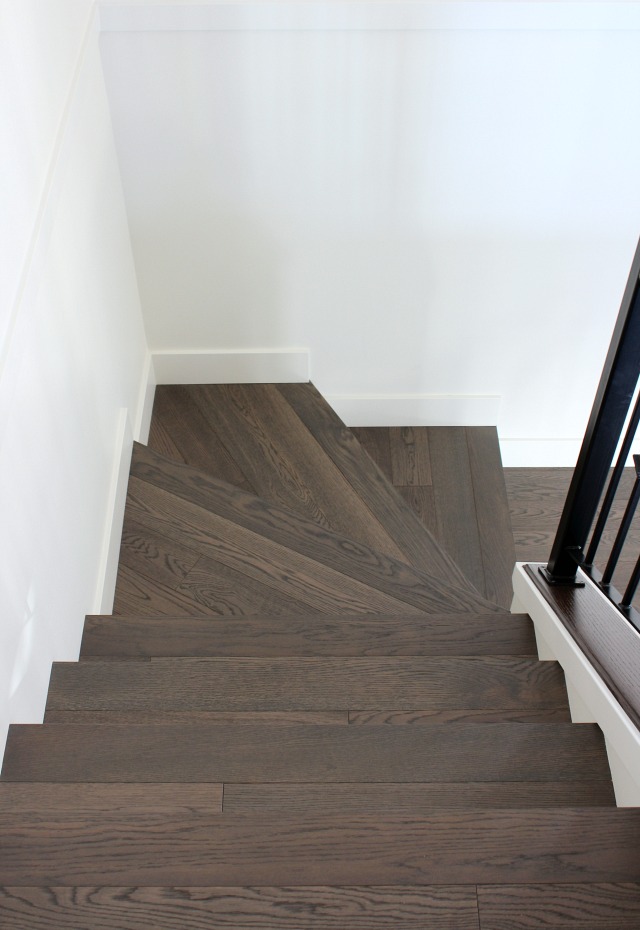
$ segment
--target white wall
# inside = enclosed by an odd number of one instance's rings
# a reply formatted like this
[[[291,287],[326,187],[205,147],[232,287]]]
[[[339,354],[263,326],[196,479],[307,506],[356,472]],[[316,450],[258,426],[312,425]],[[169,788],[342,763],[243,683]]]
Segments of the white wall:
[[[101,45],[147,330],[152,348],[162,351],[309,347],[312,379],[334,402],[373,416],[409,395],[501,396],[499,427],[507,463],[572,464],[594,392],[640,228],[640,98],[640,3],[370,3],[264,4],[147,4],[104,7]],[[557,395],[569,389],[569,400],[562,409]]]
[[[0,176],[4,185],[0,231],[3,254],[0,293],[0,618],[0,752],[9,722],[35,722],[41,719],[52,659],[76,659],[84,615],[98,609],[110,598],[106,560],[119,465],[130,449],[132,426],[138,420],[147,352],[123,197],[98,49],[97,23],[88,0],[59,0],[55,3],[2,0],[0,39]]]

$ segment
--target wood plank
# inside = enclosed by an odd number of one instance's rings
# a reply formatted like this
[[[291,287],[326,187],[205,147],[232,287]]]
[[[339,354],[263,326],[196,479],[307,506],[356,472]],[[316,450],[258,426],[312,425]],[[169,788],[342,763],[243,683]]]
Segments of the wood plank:
[[[324,611],[334,612],[344,609],[354,613],[438,611],[491,610],[491,605],[476,595],[388,559],[372,550],[365,550],[340,538],[334,545],[322,546],[321,560],[299,551],[298,538],[293,533],[286,543],[279,542],[177,496],[132,476],[127,507],[130,515],[153,530],[190,545],[213,562],[224,564],[285,595]],[[337,568],[332,564],[340,553]]]
[[[475,886],[451,885],[423,886],[308,886],[300,888],[288,886],[217,887],[213,886],[107,886],[101,884],[94,887],[0,887],[0,917],[6,930],[31,930],[57,927],[66,930],[112,930],[119,927],[134,930],[209,930],[344,930],[397,930],[401,927],[418,930],[479,930]]]
[[[406,560],[411,564],[458,585],[467,586],[474,581],[446,554],[369,457],[365,455],[353,435],[343,424],[312,385],[278,385],[278,389],[314,436],[342,471],[354,490],[385,527],[400,547]]]
[[[224,812],[236,814],[281,814],[285,815],[324,814],[328,815],[372,813],[407,813],[419,817],[438,809],[479,809],[567,807],[616,807],[611,780],[599,783],[579,782],[492,783],[372,784],[247,784],[226,783],[224,790]]]
[[[198,553],[172,540],[157,534],[133,520],[125,513],[119,560],[119,564],[126,567],[133,573],[144,577],[153,582],[157,581],[171,588],[175,588],[195,566],[200,557]]]
[[[509,507],[503,473],[496,427],[474,427],[465,429],[467,441],[480,549],[485,579],[484,592],[489,599],[508,609],[513,599],[513,591],[511,579],[515,563],[515,550],[509,512]]]
[[[77,710],[71,711],[50,709],[45,712],[44,723],[51,724],[127,725],[168,724],[181,723],[188,726],[205,723],[214,725],[253,726],[349,726],[348,710],[303,711],[201,711],[195,710],[179,711],[126,709],[119,711],[105,711],[97,710],[87,711]],[[554,712],[547,712],[550,718]]]
[[[169,711],[327,710],[357,708],[408,710],[421,707],[436,710],[491,709],[498,711],[566,708],[567,699],[563,673],[558,664],[521,657],[299,657],[153,658],[147,663],[121,662],[115,659],[88,663],[53,663],[46,710],[154,711],[159,714]]]
[[[392,466],[388,427],[357,427],[351,426],[350,430],[363,449],[389,481],[392,482]]]
[[[219,478],[239,488],[253,490],[252,486],[236,460],[231,456],[197,403],[191,386],[181,385],[160,385],[156,387],[149,439],[149,447],[162,454],[205,470],[209,470]]]
[[[496,723],[500,722],[523,723],[567,723],[572,722],[568,705],[563,707],[537,710],[523,709],[441,710],[425,709],[399,710],[395,709],[377,710],[365,710],[349,709],[348,714],[349,725],[356,726],[386,725],[405,726],[444,724],[453,722],[468,723]]]
[[[323,564],[226,519],[145,483],[141,496],[147,507],[151,501],[155,509],[154,515],[138,506],[138,497],[129,496],[129,513],[152,529],[169,535],[182,543],[190,542],[208,561],[214,574],[219,563],[286,597],[318,610],[333,612],[344,610],[355,613],[413,611],[408,599],[415,599],[411,589],[398,587],[403,593],[403,601],[344,573]],[[433,590],[417,590],[423,610],[427,605],[444,607],[442,589],[435,585]],[[137,479],[131,477],[130,482],[137,489]],[[447,595],[444,603],[451,606]]]
[[[303,886],[311,884],[469,884],[595,882],[640,882],[640,811],[635,809],[564,809],[436,811],[420,819],[407,815],[300,816],[266,815],[140,815],[128,818],[99,817],[74,819],[68,812],[48,817],[24,814],[0,816],[3,843],[0,849],[0,880],[3,885],[84,885],[105,883],[132,885],[280,885]]]
[[[88,616],[85,621],[80,657],[119,656],[141,657],[156,656],[267,656],[320,655],[339,656],[518,655],[536,657],[537,653],[532,623],[526,615],[500,615],[437,614],[411,617],[374,615],[363,616],[311,615],[305,612],[289,613],[283,616],[263,615],[236,617],[232,620],[217,618],[155,618]]]
[[[94,814],[100,812],[129,814],[138,811],[169,811],[187,814],[197,811],[204,813],[222,813],[222,784],[90,784],[14,783],[0,782],[0,813],[26,813],[49,811]]]
[[[407,427],[391,427],[389,431],[392,467],[392,481],[395,486],[432,486],[431,464],[429,450],[428,431],[427,427]]]
[[[281,727],[276,741],[270,728],[247,726],[240,727],[185,723],[153,726],[11,725],[1,774],[4,781],[112,782],[308,782],[365,782],[602,781],[610,776],[601,732],[593,725],[537,724],[452,724],[417,727],[379,727],[323,726]]]
[[[507,885],[481,885],[478,889],[478,899],[482,930],[581,930],[636,930],[640,925],[640,883],[583,883]]]
[[[429,427],[429,442],[434,500],[438,525],[438,538],[440,542],[480,593],[487,597],[472,477],[466,433],[464,429],[449,427]]]
[[[133,458],[128,500],[131,508],[136,505],[153,515],[164,513],[168,505],[158,502],[158,493],[168,493],[219,517],[284,546],[336,570],[345,572],[396,597],[409,588],[416,589],[416,597],[424,585],[450,595],[453,602],[462,600],[480,610],[493,610],[496,606],[484,600],[465,585],[464,590],[395,560],[352,539],[327,530],[295,514],[209,478],[200,472],[164,460],[136,444]]]
[[[113,614],[133,614],[140,616],[176,615],[196,617],[202,616],[208,611],[198,602],[158,582],[153,582],[121,564],[118,570]]]
[[[438,523],[434,497],[433,487],[400,486],[396,488],[400,495],[420,520],[427,528],[438,541]]]

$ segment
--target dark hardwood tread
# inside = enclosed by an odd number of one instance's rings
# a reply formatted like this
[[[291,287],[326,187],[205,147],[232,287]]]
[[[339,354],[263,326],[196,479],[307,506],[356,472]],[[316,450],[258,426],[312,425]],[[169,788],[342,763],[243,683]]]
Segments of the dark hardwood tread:
[[[565,707],[567,698],[563,672],[558,664],[519,656],[425,657],[421,656],[319,657],[298,656],[290,657],[230,657],[224,658],[152,657],[149,662],[135,663],[115,659],[85,663],[53,663],[46,710],[155,711],[289,711],[315,711],[374,708],[452,710],[477,709],[512,710],[555,709]]]
[[[80,659],[114,656],[144,657],[157,656],[268,656],[317,655],[340,656],[395,655],[520,655],[533,657],[537,655],[533,626],[527,615],[497,614],[480,614],[370,615],[311,615],[300,612],[287,615],[262,615],[226,618],[88,616],[85,620]]]
[[[209,521],[218,525],[232,524],[244,538],[279,545],[337,572],[344,573],[397,599],[401,599],[421,609],[433,609],[434,597],[439,596],[442,607],[456,611],[456,604],[483,612],[497,610],[497,606],[483,598],[465,582],[451,584],[434,574],[427,562],[419,570],[349,538],[326,529],[289,511],[212,478],[189,467],[168,461],[147,448],[136,444],[132,461],[128,510],[129,516],[152,532],[168,538],[182,547],[202,553],[185,532],[190,520],[196,521],[199,529],[203,527],[203,514],[210,514]],[[151,518],[164,517],[159,523]],[[433,592],[428,597],[425,588]]]
[[[407,427],[352,427],[352,432],[439,543],[487,598],[508,609],[512,598],[511,577],[515,561],[515,550],[511,527],[509,506],[497,434],[494,427]]]
[[[100,885],[108,874],[110,883],[128,885],[251,885],[368,884],[461,884],[625,882],[640,882],[640,809],[438,810],[421,817],[382,814],[326,816],[203,814],[184,815],[152,814],[76,817],[69,812],[1,814],[0,821],[3,843],[0,849],[0,884],[5,885]]]
[[[114,726],[71,724],[19,725],[10,727],[1,781],[118,782],[301,782],[342,782],[586,781],[602,782],[610,777],[602,734],[595,725],[512,723],[450,723],[419,727],[369,726],[292,726],[279,728],[276,740],[272,728],[257,726],[233,726],[183,722],[172,724]]]

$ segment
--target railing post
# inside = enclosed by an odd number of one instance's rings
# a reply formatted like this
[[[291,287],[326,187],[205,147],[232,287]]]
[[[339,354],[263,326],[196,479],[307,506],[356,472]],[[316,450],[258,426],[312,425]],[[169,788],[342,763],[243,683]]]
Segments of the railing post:
[[[633,262],[618,317],[583,442],[547,566],[540,572],[550,584],[575,584],[575,577],[609,472],[640,373],[640,241]]]

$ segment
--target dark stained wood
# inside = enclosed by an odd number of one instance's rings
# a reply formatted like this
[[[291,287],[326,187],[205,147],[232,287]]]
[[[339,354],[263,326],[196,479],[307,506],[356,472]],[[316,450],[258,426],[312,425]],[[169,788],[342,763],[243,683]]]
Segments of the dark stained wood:
[[[187,617],[200,617],[208,611],[195,600],[176,591],[171,588],[156,581],[154,582],[121,564],[118,571],[113,614],[134,615],[139,617],[165,615],[179,615]]]
[[[120,662],[116,659],[86,663],[53,663],[47,709],[56,710],[173,711],[325,710],[359,708],[410,710],[417,707],[438,710],[487,709],[495,710],[561,708],[566,706],[566,689],[560,665],[521,657],[298,657],[258,658],[152,658],[149,663]]]
[[[144,710],[134,708],[118,711],[46,710],[44,722],[54,724],[126,725],[169,724],[181,723],[189,726],[204,723],[218,725],[249,726],[297,726],[301,725],[324,726],[345,726],[349,725],[348,710],[302,711],[204,711],[191,709],[186,711]],[[554,712],[547,712],[549,717],[555,719]]]
[[[498,608],[473,593],[426,575],[357,544],[351,544],[342,537],[327,541],[320,551],[308,556],[309,547],[293,532],[286,541],[276,541],[260,530],[248,529],[237,522],[138,479],[132,476],[127,506],[130,515],[154,531],[167,535],[184,545],[188,544],[212,562],[219,562],[287,596],[325,611],[347,610],[354,613],[373,612],[407,612],[452,610],[498,610]]]
[[[157,515],[146,512],[129,498],[129,512],[152,529],[168,535],[185,545],[188,541],[206,559],[214,574],[217,562],[286,597],[319,610],[333,612],[344,610],[355,613],[412,611],[410,601],[419,599],[420,603],[414,610],[446,605],[454,606],[439,587],[397,586],[403,593],[403,599],[386,594],[379,588],[388,587],[383,579],[378,589],[296,551],[294,539],[290,549],[237,524],[150,485],[145,485],[142,492],[145,502],[154,501]],[[346,553],[343,568],[348,570]],[[465,595],[462,591],[459,599],[464,601]]]
[[[434,498],[433,487],[415,486],[398,486],[397,491],[431,533],[438,539],[438,523]]]
[[[505,885],[482,885],[478,888],[479,910],[482,930],[571,930],[637,930],[640,925],[640,883],[585,883]]]
[[[484,573],[484,592],[487,598],[506,608],[510,607],[513,597],[513,591],[511,579],[515,563],[515,551],[508,509],[507,497],[496,427],[476,427],[465,429],[466,434],[480,548]]]
[[[34,930],[35,926],[68,930],[113,930],[118,927],[130,930],[214,930],[346,930],[397,930],[401,927],[418,930],[479,930],[475,887],[459,885],[415,886],[314,886],[188,887],[182,884],[178,887],[139,886],[51,887],[0,887],[0,919],[5,930]]]
[[[325,529],[290,512],[210,478],[201,472],[165,460],[136,443],[129,489],[129,512],[134,513],[134,506],[143,509],[149,516],[170,513],[170,504],[160,495],[167,493],[269,540],[279,543],[326,566],[336,569],[388,593],[406,600],[408,590],[412,588],[411,603],[420,607],[420,592],[425,584],[442,592],[443,597],[450,591],[453,602],[462,600],[480,610],[495,609],[494,605],[482,599],[465,585],[463,590],[387,556],[349,538]]]
[[[251,885],[368,884],[463,884],[597,882],[640,882],[640,810],[584,809],[481,810],[437,811],[418,819],[408,815],[295,816],[271,815],[199,815],[172,817],[166,814],[119,817],[75,818],[67,812],[56,815],[0,815],[3,843],[0,849],[0,876],[3,885],[90,885],[103,883],[108,873],[110,883],[126,885]]]
[[[80,659],[103,656],[137,657],[154,656],[255,656],[330,655],[334,656],[401,655],[510,655],[537,656],[533,625],[526,615],[500,615],[437,614],[411,617],[374,615],[337,616],[290,612],[285,616],[263,615],[236,617],[232,620],[213,618],[153,618],[90,616],[85,620]]]
[[[226,783],[224,791],[224,812],[238,814],[265,813],[330,815],[372,813],[410,813],[419,817],[438,809],[517,809],[559,807],[615,807],[615,801],[611,783],[604,780],[600,783],[578,782],[495,783],[431,784],[244,784]]]
[[[475,496],[467,442],[466,430],[459,428],[438,427],[429,429],[429,442],[434,500],[438,525],[438,539],[481,594],[486,595],[486,587],[483,559],[476,511]]]
[[[167,810],[174,814],[180,811],[187,814],[197,811],[205,813],[220,813],[222,809],[223,786],[219,784],[93,784],[11,783],[1,782],[0,787],[0,813],[37,812],[68,812],[94,814],[101,812],[126,814],[138,811],[156,811]]]
[[[128,568],[131,572],[170,587],[175,587],[194,567],[200,557],[198,553],[167,538],[153,532],[146,527],[127,517],[126,516],[123,528],[119,564]]]
[[[425,427],[393,427],[389,429],[389,433],[392,468],[392,481],[395,486],[431,486],[432,482],[431,465],[428,440],[428,433]]]
[[[352,427],[350,430],[364,450],[375,463],[389,481],[393,482],[392,462],[388,428]]]
[[[148,444],[150,448],[173,459],[187,463],[197,468],[214,468],[216,476],[237,487],[252,490],[252,486],[234,458],[229,453],[209,424],[208,419],[194,400],[191,386],[175,385],[159,385],[156,389]]]
[[[348,710],[348,721],[350,725],[362,726],[399,725],[429,725],[455,722],[470,723],[522,722],[527,723],[570,723],[571,718],[568,706],[534,710],[528,709],[470,710],[422,710],[418,709],[406,710]]]
[[[640,664],[640,636],[613,605],[609,603],[587,578],[584,588],[551,587],[540,577],[536,566],[527,565],[526,571],[533,582],[598,672],[636,726],[640,726],[640,681],[638,675]]]
[[[251,726],[236,727],[194,723],[156,726],[14,725],[10,728],[2,773],[3,781],[116,782],[301,782],[364,782],[603,781],[609,773],[602,735],[596,726],[587,725],[505,723],[480,725],[450,723],[444,726],[400,727],[304,726],[279,728],[276,741],[270,728]]]
[[[303,385],[279,385],[278,389],[323,448],[341,470],[359,497],[377,517],[400,547],[406,560],[411,564],[458,585],[474,583],[442,549],[421,522],[404,502],[374,463],[362,450],[352,434],[337,417],[312,385]]]

